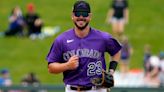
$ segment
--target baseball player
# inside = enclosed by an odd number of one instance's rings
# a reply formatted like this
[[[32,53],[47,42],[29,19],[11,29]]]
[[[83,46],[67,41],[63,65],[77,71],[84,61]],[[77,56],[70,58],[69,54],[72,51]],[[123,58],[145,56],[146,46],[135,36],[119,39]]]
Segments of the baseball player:
[[[117,66],[117,62],[119,61],[120,55],[120,51],[121,47],[119,43],[109,34],[105,32],[100,31],[89,26],[89,23],[91,19],[92,14],[91,12],[90,5],[85,1],[80,0],[76,1],[73,7],[72,14],[72,19],[75,25],[74,28],[68,30],[58,36],[53,43],[51,48],[47,56],[48,66],[48,68],[49,72],[54,74],[63,73],[63,79],[65,86],[65,92],[106,92],[108,88],[112,87],[114,84],[113,74]],[[106,70],[105,57],[105,52],[108,52],[111,56],[111,60],[109,68],[109,72],[105,72]]]

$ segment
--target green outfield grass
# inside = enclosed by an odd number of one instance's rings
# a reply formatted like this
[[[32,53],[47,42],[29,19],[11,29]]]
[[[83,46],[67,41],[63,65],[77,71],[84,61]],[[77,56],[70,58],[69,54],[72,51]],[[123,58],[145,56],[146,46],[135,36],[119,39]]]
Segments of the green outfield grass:
[[[62,74],[56,75],[49,74],[47,70],[47,63],[45,59],[47,54],[54,39],[58,34],[55,36],[41,40],[35,40],[33,41],[27,38],[10,37],[8,38],[0,38],[0,69],[4,68],[8,68],[10,70],[11,74],[14,84],[19,84],[22,77],[27,73],[32,71],[36,73],[42,83],[47,84],[47,83],[52,84],[62,84]],[[130,22],[126,27],[125,34],[128,36],[134,50],[133,55],[131,59],[130,68],[143,68],[143,50],[144,44],[149,44],[152,46],[152,50],[153,54],[158,54],[159,50],[164,50],[164,40],[163,42],[164,34],[164,8],[163,6],[164,0],[129,0],[130,18]],[[61,27],[61,32],[65,31],[73,26],[71,19],[71,12],[72,6],[75,0],[33,0],[34,3],[36,5],[37,11],[41,16],[44,22],[44,26],[55,26],[57,25]],[[111,26],[106,24],[105,23],[106,14],[108,10],[109,6],[109,0],[87,0],[91,5],[93,16],[90,25],[95,28],[111,33]],[[0,0],[0,32],[6,29],[8,25],[8,17],[12,8],[17,5],[21,7],[24,14],[26,11],[26,4],[32,0],[12,0],[8,1],[4,0]]]

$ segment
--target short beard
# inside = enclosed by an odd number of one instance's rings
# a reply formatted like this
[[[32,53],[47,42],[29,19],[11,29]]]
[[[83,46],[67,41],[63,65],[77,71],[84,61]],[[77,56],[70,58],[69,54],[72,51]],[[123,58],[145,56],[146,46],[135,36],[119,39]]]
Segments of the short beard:
[[[87,27],[89,23],[87,23],[82,27],[78,26],[77,23],[74,22],[74,23],[78,29],[82,30],[81,31]]]

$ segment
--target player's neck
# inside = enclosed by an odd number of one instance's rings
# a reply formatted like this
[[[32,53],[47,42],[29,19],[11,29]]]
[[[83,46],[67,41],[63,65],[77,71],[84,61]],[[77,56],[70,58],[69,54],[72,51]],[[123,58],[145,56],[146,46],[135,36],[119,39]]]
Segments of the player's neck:
[[[89,34],[90,30],[90,26],[87,26],[85,29],[81,30],[75,27],[74,29],[75,31],[76,36],[80,37],[78,38],[83,38],[87,36]]]

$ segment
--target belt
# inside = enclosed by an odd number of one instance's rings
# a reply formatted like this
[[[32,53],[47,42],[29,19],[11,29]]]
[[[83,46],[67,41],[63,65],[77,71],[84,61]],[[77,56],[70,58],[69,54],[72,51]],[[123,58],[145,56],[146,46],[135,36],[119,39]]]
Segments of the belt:
[[[91,90],[92,88],[92,86],[88,87],[84,86],[70,86],[70,89],[73,90],[82,91]]]

